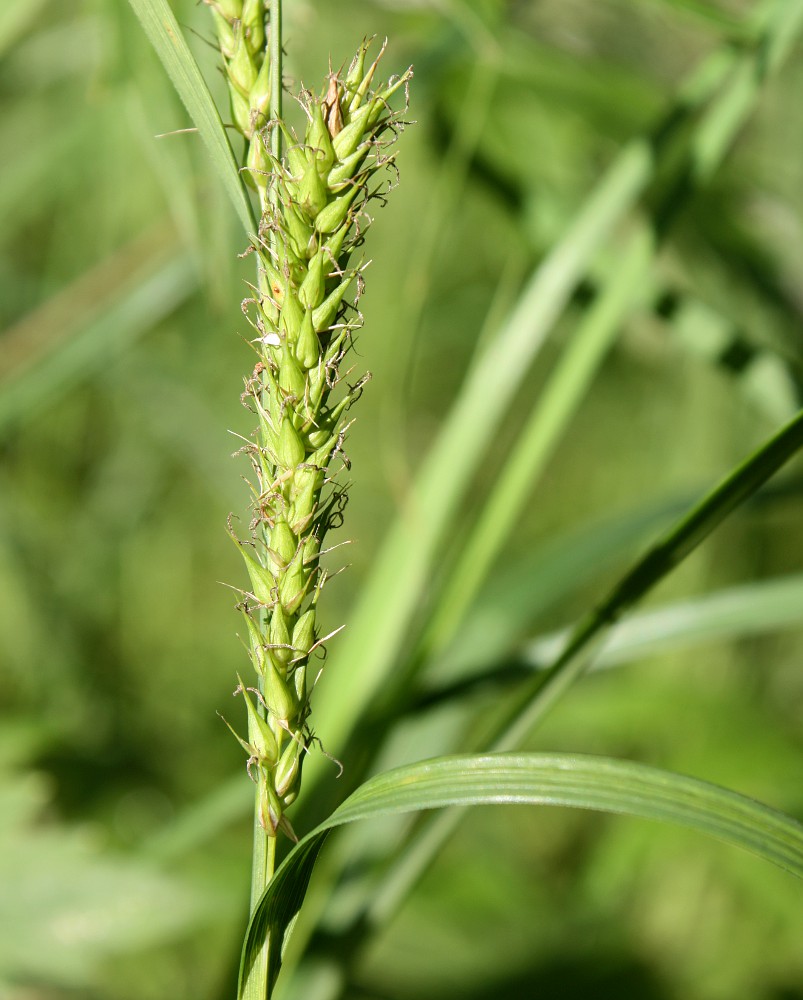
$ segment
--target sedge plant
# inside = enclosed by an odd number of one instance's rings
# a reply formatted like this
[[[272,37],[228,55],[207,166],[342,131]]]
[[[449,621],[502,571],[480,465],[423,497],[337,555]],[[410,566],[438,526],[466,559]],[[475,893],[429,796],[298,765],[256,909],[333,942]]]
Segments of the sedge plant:
[[[337,475],[348,463],[342,447],[351,420],[350,411],[368,376],[349,382],[342,368],[362,319],[358,307],[365,262],[359,251],[371,220],[365,208],[372,199],[384,197],[390,184],[376,178],[394,165],[393,143],[403,122],[389,100],[409,83],[411,70],[382,84],[375,83],[384,45],[372,59],[365,39],[345,72],[329,71],[320,95],[305,91],[298,97],[307,123],[301,137],[282,119],[280,4],[272,3],[269,16],[261,0],[206,0],[214,18],[230,97],[231,119],[246,142],[245,176],[258,198],[260,217],[251,249],[257,260],[257,280],[243,306],[254,333],[255,367],[245,382],[243,401],[257,419],[256,436],[241,449],[250,458],[253,474],[249,535],[243,540],[230,532],[244,559],[251,584],[240,604],[256,683],[239,681],[248,714],[248,737],[239,739],[248,756],[248,769],[256,785],[253,903],[271,878],[276,837],[280,831],[296,839],[286,811],[298,797],[304,759],[313,738],[308,719],[316,666],[314,654],[323,648],[317,625],[317,606],[327,575],[320,562],[328,529],[341,524],[346,492]]]
[[[230,100],[230,120],[246,143],[238,174],[259,208],[249,252],[257,261],[257,277],[244,304],[256,358],[242,397],[257,421],[256,435],[242,446],[253,467],[250,525],[230,532],[244,559],[250,583],[239,604],[255,680],[239,680],[249,719],[247,735],[240,738],[256,788],[251,914],[240,969],[240,995],[248,1000],[270,996],[318,852],[331,827],[392,813],[492,802],[559,804],[673,820],[745,847],[798,875],[803,874],[803,831],[794,820],[727,790],[638,764],[587,755],[527,754],[519,749],[537,722],[591,662],[591,655],[614,624],[803,446],[803,416],[797,416],[674,525],[575,628],[548,671],[528,679],[478,743],[474,737],[459,749],[472,751],[383,772],[366,782],[299,843],[274,873],[276,842],[281,833],[297,839],[287,812],[299,796],[303,765],[313,742],[309,706],[323,641],[317,622],[318,603],[327,578],[321,562],[327,531],[341,522],[345,491],[338,477],[351,410],[365,380],[351,381],[343,363],[361,321],[359,307],[364,261],[359,252],[369,223],[365,206],[389,185],[376,186],[378,172],[394,165],[393,141],[403,122],[390,101],[406,88],[411,72],[379,84],[378,63],[363,41],[349,67],[327,73],[321,90],[299,95],[306,123],[301,135],[282,116],[281,2],[256,0],[206,0],[214,19]],[[393,537],[376,577],[384,584],[392,573],[414,580],[423,573],[462,489],[516,384],[597,248],[646,186],[652,168],[647,149],[633,148],[555,253],[562,267],[544,265],[504,333],[482,352],[418,486],[432,533],[411,544],[404,525]],[[401,843],[377,891],[342,931],[344,947],[357,951],[363,934],[386,921],[453,829],[460,813],[451,810]],[[394,656],[369,646],[348,654],[360,670],[362,694],[330,717],[341,744],[368,701]],[[403,628],[409,609],[391,604],[374,640],[380,644]],[[470,449],[456,446],[455,439],[482,401],[484,420]],[[635,274],[652,262],[653,247],[637,244]],[[781,38],[798,27],[773,18],[769,27]],[[158,7],[162,0],[132,0],[135,8]],[[342,969],[337,995],[348,996],[348,983]],[[444,487],[444,456],[448,452],[452,473]],[[605,323],[614,326],[627,302]],[[242,208],[243,191],[238,186],[234,201]]]

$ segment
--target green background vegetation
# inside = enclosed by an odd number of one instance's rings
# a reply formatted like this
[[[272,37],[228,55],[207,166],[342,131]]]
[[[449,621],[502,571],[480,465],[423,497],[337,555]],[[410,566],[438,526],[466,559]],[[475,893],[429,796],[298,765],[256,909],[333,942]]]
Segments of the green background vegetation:
[[[245,464],[229,458],[252,423],[238,399],[253,360],[239,303],[252,272],[240,226],[197,135],[178,134],[190,121],[124,0],[5,0],[0,26],[0,572],[0,997],[215,1000],[231,995],[244,923],[250,856],[250,793],[239,748],[215,713],[241,717],[231,694],[244,661],[227,585],[243,584],[242,560],[224,533],[227,514],[246,510]],[[479,342],[491,338],[528,280],[630,139],[653,136],[658,152],[644,194],[592,258],[441,540],[395,659],[398,676],[417,655],[423,692],[480,671],[491,679],[445,704],[414,706],[383,745],[377,768],[448,751],[466,728],[479,733],[521,663],[526,642],[575,621],[654,534],[797,410],[802,382],[803,194],[803,47],[796,40],[779,72],[748,97],[749,120],[717,171],[705,159],[729,118],[726,104],[706,133],[704,108],[661,132],[684,79],[714,53],[751,51],[753,3],[654,0],[286,1],[287,78],[318,89],[329,57],[339,66],[363,35],[390,36],[387,71],[416,64],[408,128],[400,145],[401,184],[375,221],[356,364],[373,372],[348,443],[354,487],[333,568],[351,566],[326,588],[325,630],[349,621],[391,521],[407,508],[414,473],[450,407]],[[415,892],[359,958],[348,996],[374,998],[535,996],[787,1000],[803,997],[799,882],[761,861],[679,829],[594,814],[508,807],[473,811]],[[693,644],[675,616],[675,645],[647,648],[624,666],[587,677],[555,710],[528,748],[601,753],[640,760],[721,783],[799,817],[803,814],[800,464],[789,468],[655,592],[656,607],[751,583],[743,604],[725,609],[718,635]],[[435,653],[422,657],[418,641],[432,611],[455,586],[448,573],[558,357],[625,263],[628,246],[650,227],[662,242],[623,304],[615,338],[471,606]],[[328,846],[355,859],[314,943],[322,957],[399,826],[377,822]],[[224,95],[205,9],[187,1],[173,6],[215,94]],[[359,698],[335,639],[320,698],[347,707]],[[302,805],[303,830],[341,794],[334,766],[318,756],[316,800]],[[342,754],[347,770],[381,742],[382,718]],[[323,710],[311,719],[327,750],[342,755]],[[402,577],[382,595],[389,608],[408,599]],[[315,996],[325,972],[311,964],[302,995]],[[479,406],[464,430],[466,451],[486,416]],[[766,588],[779,576],[791,581],[782,600]],[[696,175],[683,166],[700,134]]]

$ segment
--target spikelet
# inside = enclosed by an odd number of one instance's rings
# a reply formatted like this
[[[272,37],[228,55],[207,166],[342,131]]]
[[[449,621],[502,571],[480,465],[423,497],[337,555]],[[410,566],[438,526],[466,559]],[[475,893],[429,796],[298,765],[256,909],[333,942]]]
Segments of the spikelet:
[[[365,204],[389,191],[393,174],[378,183],[375,175],[394,167],[393,142],[404,123],[388,102],[397,91],[405,93],[412,71],[378,86],[373,83],[384,45],[375,60],[368,62],[369,40],[361,44],[345,75],[331,71],[319,96],[306,91],[299,96],[307,121],[303,139],[282,123],[266,120],[268,104],[266,38],[262,3],[237,0],[206,0],[213,10],[228,80],[234,123],[248,142],[246,162],[252,184],[259,192],[262,215],[253,248],[259,257],[260,280],[243,308],[256,333],[257,364],[245,384],[243,400],[259,418],[255,444],[247,446],[254,470],[252,537],[245,543],[231,533],[245,560],[252,586],[241,606],[246,624],[251,661],[260,680],[258,697],[272,741],[244,684],[239,684],[248,705],[249,739],[240,741],[249,755],[249,770],[259,785],[260,821],[270,836],[280,828],[293,835],[283,812],[298,796],[304,756],[313,738],[308,725],[312,679],[308,676],[310,655],[321,648],[316,625],[316,607],[326,576],[318,563],[327,529],[340,525],[347,495],[334,467],[348,464],[342,449],[350,418],[348,412],[368,376],[346,386],[341,367],[361,318],[358,307],[364,262],[355,257],[370,222]],[[271,153],[271,129],[281,129],[286,152],[280,162]]]

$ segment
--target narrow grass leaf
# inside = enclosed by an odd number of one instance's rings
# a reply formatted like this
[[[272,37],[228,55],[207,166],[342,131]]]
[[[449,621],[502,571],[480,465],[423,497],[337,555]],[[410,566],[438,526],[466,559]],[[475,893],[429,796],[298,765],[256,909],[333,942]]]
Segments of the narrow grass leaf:
[[[45,5],[45,0],[6,0],[0,11],[0,57],[4,56],[18,40],[22,36],[32,27],[36,24]]]
[[[718,166],[736,134],[751,113],[767,79],[781,64],[788,55],[803,24],[803,3],[783,1],[759,7],[752,14],[758,29],[758,41],[753,50],[741,56],[729,85],[712,104],[701,121],[694,138],[694,165],[697,179],[706,180]]]
[[[612,572],[638,555],[645,545],[689,508],[693,497],[666,500],[600,520],[547,540],[541,545],[514,555],[490,575],[448,647],[434,659],[427,672],[428,677],[457,678],[492,663],[501,653],[512,654],[534,635],[537,624],[542,615],[608,572]]]
[[[240,175],[238,166],[221,118],[195,59],[186,43],[180,28],[166,0],[128,0],[165,68],[210,154],[214,165],[248,235],[255,233],[257,228],[253,210]]]
[[[424,655],[436,654],[451,639],[510,532],[518,521],[528,497],[541,476],[563,433],[577,409],[629,311],[641,297],[652,260],[652,245],[647,233],[638,233],[631,238],[611,279],[597,301],[579,325],[546,385],[540,394],[511,454],[495,481],[493,489],[461,551],[423,641]]]
[[[329,673],[348,663],[350,685],[321,685],[316,711],[326,722],[325,739],[335,752],[342,747],[365,706],[373,699],[390,672],[426,586],[437,553],[451,527],[455,513],[529,367],[595,255],[624,217],[629,213],[653,176],[655,149],[650,139],[635,139],[625,147],[584,204],[566,234],[533,275],[506,324],[473,364],[437,439],[422,466],[403,513],[390,530],[340,647],[334,649]],[[665,117],[666,135],[697,114],[699,107],[717,94],[738,60],[735,52],[727,45],[703,62],[680,88],[676,104]],[[773,52],[772,69],[776,68],[788,49],[789,25],[778,13],[786,4],[773,0],[757,8],[762,15],[753,61],[762,63],[765,49]],[[305,789],[309,792],[323,767],[314,758],[306,774]],[[709,162],[713,164],[724,149],[721,144]],[[784,45],[778,44],[776,34],[782,34]]]
[[[674,603],[635,615],[615,627],[594,665],[598,668],[619,665],[710,642],[734,640],[803,626],[803,573],[784,578],[768,580],[700,596],[692,600]],[[522,659],[531,666],[537,666],[554,659],[568,637],[565,632],[533,641],[524,650]]]
[[[267,940],[270,951],[272,976],[268,997],[273,989],[285,940],[302,905],[317,856],[330,829],[343,824],[395,814],[447,807],[464,807],[488,804],[524,804],[561,806],[624,814],[683,825],[744,849],[803,878],[803,827],[790,817],[739,794],[699,780],[636,763],[585,755],[523,753],[519,754],[457,755],[416,763],[375,776],[355,791],[327,820],[306,836],[288,856],[263,894],[251,918],[245,937],[240,970],[241,1000],[251,1000],[241,990],[249,968]]]
[[[667,575],[739,505],[751,495],[803,446],[803,414],[802,410],[798,416],[726,478],[656,543],[614,587],[605,599],[571,633],[561,653],[547,671],[524,683],[513,703],[478,749],[495,753],[515,750],[528,738],[539,721],[590,665],[612,626],[631,606]],[[372,922],[382,922],[392,914],[454,831],[462,815],[462,810],[452,808],[425,824],[402,849],[368,907]]]
[[[497,751],[513,749],[529,734],[535,724],[568,687],[587,668],[593,653],[599,649],[608,630],[620,617],[678,565],[728,517],[803,447],[803,409],[798,415],[719,484],[691,511],[644,555],[610,592],[605,600],[576,627],[563,651],[548,672],[524,687],[518,704],[514,706],[507,721],[500,726],[498,738],[491,747]]]
[[[392,526],[341,645],[334,648],[330,672],[347,663],[351,677],[359,669],[359,683],[349,684],[349,690],[323,687],[316,711],[326,722],[326,741],[334,747],[342,746],[352,726],[390,669],[430,571],[433,558],[448,530],[458,505],[527,370],[587,266],[620,218],[631,208],[650,175],[652,161],[646,144],[637,143],[623,154],[593,194],[562,241],[532,277],[506,324],[473,365],[438,437],[420,471],[406,511]],[[312,784],[310,777],[320,766],[313,757],[306,775],[306,789]]]
[[[715,642],[725,642],[803,627],[803,573],[791,577],[732,588],[636,614],[614,627],[592,666],[594,670],[615,667]],[[531,670],[543,670],[559,655],[570,637],[567,629],[529,641],[519,652],[494,660],[490,651],[486,651],[486,661],[470,671],[452,669],[453,680],[426,685],[411,702],[409,712],[415,713],[441,705],[452,705],[463,697],[520,683]]]

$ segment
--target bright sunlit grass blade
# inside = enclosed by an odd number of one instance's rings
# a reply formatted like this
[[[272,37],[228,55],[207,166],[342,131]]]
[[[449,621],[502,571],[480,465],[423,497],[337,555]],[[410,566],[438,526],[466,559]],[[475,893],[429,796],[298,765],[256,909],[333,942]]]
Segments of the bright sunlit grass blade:
[[[803,627],[803,574],[731,588],[634,614],[613,628],[605,644],[594,661],[592,670],[620,666],[683,650],[689,650],[712,643],[734,641]],[[486,667],[475,659],[472,671],[451,669],[458,679],[451,682],[428,685],[412,703],[412,711],[441,704],[453,704],[460,698],[478,691],[484,692],[520,682],[530,669],[544,670],[560,653],[569,638],[569,630],[563,630],[530,641],[519,652],[513,651],[501,662],[494,662],[491,652],[486,653]],[[706,658],[696,655],[688,659],[693,670]]]
[[[649,139],[636,139],[625,148],[595,188],[563,238],[532,276],[507,322],[473,364],[433,446],[422,465],[405,507],[386,538],[342,642],[334,648],[329,673],[348,667],[352,682],[347,689],[323,685],[318,695],[319,714],[326,719],[326,740],[334,751],[343,746],[361,712],[381,688],[392,669],[428,581],[437,554],[451,528],[465,492],[489,448],[523,378],[599,249],[632,209],[653,176],[656,150]],[[705,61],[680,88],[677,103],[664,120],[674,128],[685,115],[694,118],[699,108],[718,94],[729,94],[728,75],[739,60],[732,48],[724,46]],[[786,18],[776,16],[785,5],[774,0],[760,6],[756,42],[749,56],[755,66],[762,65],[764,50],[775,52],[770,69],[776,69],[787,50],[791,29]],[[307,771],[307,789],[324,766],[313,758]],[[713,169],[727,146],[720,141],[707,161]],[[728,118],[730,128],[735,129],[742,119]],[[676,212],[672,197],[667,206]]]
[[[606,597],[571,633],[562,651],[547,671],[523,684],[515,701],[478,748],[496,753],[514,751],[529,737],[539,722],[568,689],[589,667],[612,626],[640,599],[673,570],[735,509],[757,490],[803,446],[803,414],[802,410],[800,414],[717,486],[638,560]],[[401,851],[368,906],[372,921],[383,922],[395,911],[425,869],[454,831],[463,813],[454,808],[438,815],[419,831]]]
[[[545,387],[541,392],[506,464],[496,478],[493,489],[465,542],[423,642],[425,656],[437,654],[451,639],[499,552],[519,518],[530,494],[541,476],[563,433],[583,398],[628,313],[639,300],[652,262],[652,244],[645,232],[632,237],[611,280],[578,327]]]
[[[211,156],[213,163],[236,210],[246,233],[250,235],[257,229],[252,207],[246,192],[233,151],[218,111],[196,62],[184,39],[183,34],[166,0],[129,0],[157,54],[162,62]]]
[[[586,204],[562,242],[535,273],[504,327],[474,364],[419,475],[407,509],[391,529],[341,644],[334,648],[330,673],[347,663],[352,677],[359,673],[359,682],[344,688],[320,691],[320,716],[326,719],[327,741],[333,746],[341,746],[361,710],[379,688],[391,664],[425,583],[436,552],[448,530],[464,492],[477,469],[529,365],[589,263],[622,215],[628,211],[650,175],[650,157],[646,146],[639,143],[624,153]],[[314,757],[309,763],[309,775],[322,767]]]
[[[278,870],[251,917],[243,949],[240,977],[242,983],[251,962],[267,938],[273,958],[271,965],[276,971],[288,930],[301,907],[318,853],[329,831],[338,825],[394,814],[447,807],[465,807],[486,804],[520,804],[560,806],[616,813],[680,824],[746,850],[803,878],[803,827],[789,816],[731,791],[703,781],[632,762],[584,755],[524,754],[456,755],[409,765],[375,776],[359,788],[324,822],[302,840]]]
[[[758,40],[753,49],[740,58],[728,87],[723,90],[701,121],[695,139],[695,174],[703,181],[716,169],[730,144],[734,135],[751,113],[767,79],[786,59],[797,37],[803,22],[803,4],[796,2],[778,2],[757,7],[752,13],[759,32]]]
[[[637,301],[653,260],[653,250],[643,235],[634,236],[594,307],[585,318],[540,397],[462,550],[450,577],[424,640],[424,655],[442,648],[452,637],[492,562],[509,535],[562,432],[576,410],[596,370],[629,308]],[[769,52],[766,61],[753,51],[742,57],[729,83],[712,103],[691,141],[690,157],[702,180],[718,167],[742,124],[753,108],[766,75],[783,59],[803,17],[803,5],[794,13],[782,8],[767,8],[767,23],[760,50]],[[671,210],[678,212],[679,200]]]
[[[796,574],[789,577],[763,581],[699,596],[691,600],[673,603],[634,615],[614,628],[607,643],[595,662],[595,668],[619,665],[712,642],[721,642],[796,628],[803,626],[803,574]],[[547,663],[557,655],[568,636],[563,633],[533,641],[524,650],[523,659],[532,666]]]

